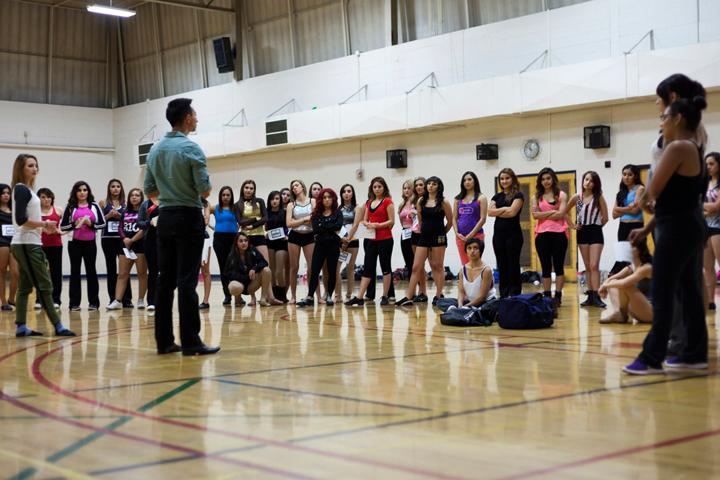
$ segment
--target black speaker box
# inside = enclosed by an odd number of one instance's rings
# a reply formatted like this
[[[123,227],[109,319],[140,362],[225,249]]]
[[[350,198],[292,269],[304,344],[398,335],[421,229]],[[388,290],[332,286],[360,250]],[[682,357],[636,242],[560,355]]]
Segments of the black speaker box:
[[[397,149],[395,150],[390,150],[386,151],[386,168],[407,168],[407,150],[403,149]]]
[[[584,127],[584,149],[592,149],[609,148],[611,144],[610,139],[610,127],[605,125],[597,125],[593,126]]]
[[[499,156],[499,150],[497,144],[480,144],[476,146],[476,150],[477,160],[498,160]]]
[[[213,39],[213,45],[217,68],[219,73],[226,73],[234,71],[234,57],[231,44],[230,37],[222,37]]]

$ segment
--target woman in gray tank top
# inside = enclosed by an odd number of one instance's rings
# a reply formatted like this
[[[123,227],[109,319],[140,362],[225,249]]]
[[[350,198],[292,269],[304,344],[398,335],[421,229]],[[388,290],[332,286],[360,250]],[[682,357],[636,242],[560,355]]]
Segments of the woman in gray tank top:
[[[314,238],[311,223],[311,216],[315,201],[308,197],[305,184],[300,180],[296,179],[291,182],[291,200],[286,211],[286,224],[291,230],[288,236],[288,249],[290,266],[289,273],[290,288],[291,294],[290,304],[296,304],[297,275],[299,267],[301,249],[306,261],[308,278],[310,274],[311,260],[314,248]]]

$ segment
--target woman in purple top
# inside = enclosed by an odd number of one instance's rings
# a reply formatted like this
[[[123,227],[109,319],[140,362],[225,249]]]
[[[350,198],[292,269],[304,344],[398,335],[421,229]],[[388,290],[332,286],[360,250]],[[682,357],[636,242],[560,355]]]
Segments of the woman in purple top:
[[[477,176],[472,171],[467,171],[462,175],[461,180],[460,192],[455,198],[453,209],[453,225],[455,233],[456,243],[462,264],[465,265],[469,260],[465,250],[465,244],[466,240],[474,237],[484,240],[484,232],[482,227],[485,223],[487,218],[488,204],[487,198],[482,194]]]
[[[89,306],[89,310],[97,310],[99,306],[99,287],[96,269],[97,246],[96,241],[96,230],[102,230],[105,225],[105,219],[101,208],[95,201],[89,185],[84,181],[78,181],[73,185],[67,205],[64,211],[60,226],[63,232],[72,232],[72,238],[68,243],[68,250],[71,266],[70,293],[70,311],[80,311],[81,292],[80,279],[82,262],[85,266]]]

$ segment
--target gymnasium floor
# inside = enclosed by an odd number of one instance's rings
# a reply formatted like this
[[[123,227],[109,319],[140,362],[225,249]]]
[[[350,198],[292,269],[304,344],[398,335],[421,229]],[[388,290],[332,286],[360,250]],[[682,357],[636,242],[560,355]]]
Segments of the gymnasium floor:
[[[459,329],[441,326],[438,315],[427,306],[399,309],[372,306],[352,310],[342,307],[235,309],[220,308],[220,289],[215,285],[210,310],[203,313],[205,342],[223,346],[219,355],[204,357],[156,356],[151,317],[142,311],[62,313],[79,338],[14,339],[13,313],[0,316],[0,478],[321,478],[344,479],[393,478],[600,478],[716,478],[720,476],[720,394],[717,323],[711,316],[711,371],[651,377],[627,377],[619,370],[638,353],[647,325],[597,325],[598,311],[577,311],[576,285],[568,285],[560,317],[554,328],[540,331],[506,331],[496,326]],[[48,333],[49,322],[29,323]]]

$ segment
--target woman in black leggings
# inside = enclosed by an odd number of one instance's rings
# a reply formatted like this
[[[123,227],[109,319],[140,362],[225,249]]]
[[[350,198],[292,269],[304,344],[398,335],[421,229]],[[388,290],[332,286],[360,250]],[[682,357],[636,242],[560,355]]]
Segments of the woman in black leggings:
[[[536,182],[536,194],[532,199],[532,215],[537,221],[535,229],[535,240],[536,248],[542,269],[542,276],[544,295],[550,298],[552,284],[551,273],[554,269],[556,277],[555,281],[556,287],[554,300],[557,308],[562,304],[562,291],[564,283],[564,261],[568,245],[568,227],[566,219],[567,194],[559,189],[557,176],[553,169],[545,167],[539,172]]]
[[[326,294],[325,303],[329,306],[333,305],[332,295],[336,281],[336,266],[338,262],[341,242],[338,233],[343,225],[343,216],[338,207],[337,194],[330,188],[324,188],[319,191],[317,202],[312,214],[312,223],[315,240],[315,248],[313,252],[308,296],[296,304],[301,307],[314,305],[313,297],[318,286],[320,273],[323,269],[323,266],[327,266],[328,278],[328,290]]]
[[[682,98],[669,105],[661,116],[661,125],[666,147],[652,178],[645,197],[641,198],[641,207],[648,209],[655,201],[655,253],[653,259],[652,297],[653,301],[653,325],[644,342],[642,351],[635,361],[623,368],[626,373],[642,375],[663,373],[663,367],[675,370],[708,369],[708,337],[701,277],[703,249],[706,233],[702,207],[702,198],[706,185],[702,146],[695,141],[696,132],[701,120],[701,111],[707,107],[705,96],[698,95],[690,99]],[[680,293],[685,342],[678,355],[666,357],[678,288]]]
[[[511,168],[503,168],[498,175],[498,181],[501,191],[491,198],[487,215],[496,218],[494,225],[493,244],[499,275],[499,282],[500,298],[521,294],[522,284],[520,274],[520,256],[524,242],[520,222],[520,216],[525,200],[520,188],[517,176]]]

